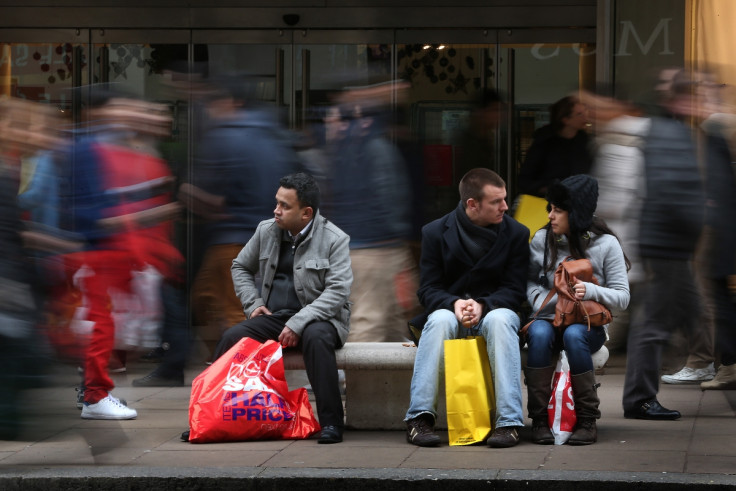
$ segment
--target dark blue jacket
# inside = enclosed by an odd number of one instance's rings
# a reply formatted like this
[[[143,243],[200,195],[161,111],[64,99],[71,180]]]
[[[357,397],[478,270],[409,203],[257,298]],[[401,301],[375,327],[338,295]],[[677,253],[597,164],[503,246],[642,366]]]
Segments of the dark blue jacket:
[[[665,259],[688,259],[692,257],[703,227],[705,203],[703,184],[699,170],[693,132],[688,126],[676,120],[658,117],[652,119],[652,124],[643,149],[646,186],[646,192],[640,215],[639,246],[641,256]]]
[[[293,148],[293,138],[278,123],[275,117],[267,112],[253,108],[244,112],[236,119],[218,121],[208,128],[196,146],[193,184],[213,194],[225,197],[227,219],[210,222],[205,227],[205,234],[208,245],[223,244],[245,244],[254,233],[259,223],[265,218],[272,216],[275,205],[275,196],[280,177],[301,170],[299,159]]]

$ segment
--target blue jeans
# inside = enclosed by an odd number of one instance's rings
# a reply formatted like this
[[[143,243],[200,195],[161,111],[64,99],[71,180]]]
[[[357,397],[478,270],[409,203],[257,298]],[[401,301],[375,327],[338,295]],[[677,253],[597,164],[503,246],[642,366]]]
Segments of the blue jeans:
[[[478,327],[480,335],[485,337],[495,392],[496,408],[495,427],[514,426],[523,426],[521,379],[521,365],[518,332],[520,321],[518,315],[509,309],[499,308],[491,311],[482,319]],[[466,337],[468,330],[460,325],[453,311],[441,309],[430,314],[423,330],[416,355],[411,386],[411,399],[405,422],[422,414],[430,414],[436,421],[437,413],[437,400],[440,377],[444,377],[444,340]]]
[[[594,369],[591,354],[597,352],[603,345],[606,339],[606,334],[603,327],[591,327],[589,332],[587,324],[574,324],[567,327],[561,335],[550,321],[540,319],[533,322],[527,332],[527,341],[528,351],[527,366],[531,368],[544,368],[554,365],[557,359],[557,355],[561,349],[565,349],[572,375],[578,375]]]

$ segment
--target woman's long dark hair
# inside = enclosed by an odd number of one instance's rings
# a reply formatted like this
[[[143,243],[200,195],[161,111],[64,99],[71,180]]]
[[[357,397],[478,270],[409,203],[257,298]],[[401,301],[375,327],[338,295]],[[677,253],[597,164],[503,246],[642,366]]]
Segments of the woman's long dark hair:
[[[558,253],[558,247],[557,238],[552,232],[550,222],[545,226],[546,234],[546,240],[543,267],[544,272],[554,271],[557,265],[555,263]],[[569,233],[567,236],[571,256],[576,259],[582,259],[586,258],[586,252],[591,240],[590,234],[587,231],[582,233]],[[589,231],[597,235],[609,234],[615,237],[620,245],[620,241],[616,234],[611,230],[603,219],[594,215]],[[631,267],[630,261],[624,251],[624,256],[627,272]]]

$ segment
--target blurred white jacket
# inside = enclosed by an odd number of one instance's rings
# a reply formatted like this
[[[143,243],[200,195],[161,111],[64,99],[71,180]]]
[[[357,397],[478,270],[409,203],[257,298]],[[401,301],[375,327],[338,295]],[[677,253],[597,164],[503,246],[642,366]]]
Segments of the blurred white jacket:
[[[642,148],[652,122],[647,118],[624,115],[609,121],[596,138],[596,150],[591,175],[599,181],[599,196],[596,215],[602,217],[620,239],[624,251],[632,265],[629,275],[630,283],[642,281],[644,276],[638,252],[638,230],[639,214],[645,194],[645,180]]]

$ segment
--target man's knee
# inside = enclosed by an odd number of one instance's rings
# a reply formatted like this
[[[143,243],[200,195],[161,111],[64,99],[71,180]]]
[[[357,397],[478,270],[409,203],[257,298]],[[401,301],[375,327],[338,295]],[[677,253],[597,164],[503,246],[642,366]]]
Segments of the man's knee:
[[[311,347],[329,348],[333,350],[339,348],[340,342],[336,329],[330,322],[313,322],[305,327],[301,336],[302,348],[305,350]]]
[[[428,318],[423,330],[422,336],[437,336],[446,339],[452,338],[457,329],[458,321],[453,311],[445,309],[440,309],[431,313]]]
[[[484,332],[491,336],[518,336],[519,325],[520,323],[518,315],[514,312],[508,309],[502,308],[491,310],[482,321],[482,328]]]

